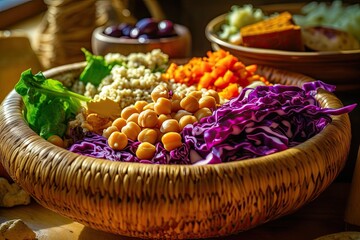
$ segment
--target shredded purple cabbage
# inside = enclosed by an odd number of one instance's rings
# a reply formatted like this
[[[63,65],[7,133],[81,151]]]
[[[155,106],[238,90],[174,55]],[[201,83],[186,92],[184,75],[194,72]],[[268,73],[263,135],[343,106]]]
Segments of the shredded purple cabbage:
[[[186,126],[182,132],[183,144],[180,148],[167,152],[161,143],[156,143],[156,153],[152,160],[139,160],[135,154],[139,142],[130,141],[126,148],[120,151],[114,150],[108,146],[106,138],[90,132],[82,139],[78,141],[69,148],[70,151],[84,155],[116,161],[164,164],[211,164],[252,158],[270,154],[287,149],[305,141],[318,133],[332,120],[330,115],[338,115],[350,112],[357,106],[354,104],[337,109],[331,109],[321,108],[315,97],[318,87],[331,92],[335,90],[334,86],[318,81],[303,84],[302,88],[294,86],[277,85],[271,86],[259,86],[254,89],[245,88],[238,97],[234,98],[214,111],[212,116],[201,119],[198,123]]]
[[[319,81],[313,82],[305,83],[302,88],[291,86],[280,85],[268,86],[260,86],[254,89],[244,89],[239,96],[231,100],[215,111],[212,116],[203,119],[196,124],[185,127],[182,133],[184,141],[192,149],[194,149],[201,157],[191,158],[192,163],[197,164],[205,164],[226,162],[257,157],[270,154],[287,149],[305,141],[318,133],[332,120],[330,115],[337,115],[349,112],[355,108],[356,104],[351,105],[337,109],[329,109],[321,108],[315,97],[318,88],[322,88],[328,91],[334,91],[334,86]]]
[[[107,143],[107,139],[102,136],[92,132],[86,132],[84,138],[74,143],[68,150],[82,155],[88,156],[115,161],[130,162],[150,163],[161,164],[190,164],[189,156],[189,150],[188,145],[184,144],[180,147],[169,152],[165,149],[161,143],[156,143],[156,153],[152,160],[143,160],[136,157],[136,150],[140,142],[136,141],[129,140],[128,145],[122,150],[115,150],[109,147]]]

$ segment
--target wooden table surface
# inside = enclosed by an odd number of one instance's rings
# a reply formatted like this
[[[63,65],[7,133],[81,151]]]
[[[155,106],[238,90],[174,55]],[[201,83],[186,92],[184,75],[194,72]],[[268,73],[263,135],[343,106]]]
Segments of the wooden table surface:
[[[273,239],[300,240],[314,239],[321,236],[345,231],[344,213],[348,196],[350,183],[335,182],[317,198],[294,213],[264,224],[248,231],[226,237],[218,238],[227,240],[250,239],[273,240]],[[101,239],[116,240],[131,240],[136,238],[125,237],[94,230],[42,207],[33,200],[29,206],[20,206],[7,209],[5,208],[0,208],[0,223],[10,219],[19,218],[23,220],[28,226],[36,232],[39,240],[61,240],[65,239],[72,240],[96,240]]]

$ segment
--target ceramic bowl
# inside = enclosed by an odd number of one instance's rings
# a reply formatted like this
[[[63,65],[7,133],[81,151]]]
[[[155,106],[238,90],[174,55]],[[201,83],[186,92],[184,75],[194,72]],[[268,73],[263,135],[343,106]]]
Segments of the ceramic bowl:
[[[94,54],[99,55],[104,55],[108,53],[120,53],[124,55],[127,55],[134,52],[142,52],[144,53],[149,52],[154,49],[161,49],[165,53],[171,58],[187,58],[191,56],[191,34],[187,27],[183,26],[175,23],[174,28],[178,36],[172,37],[155,39],[151,39],[141,42],[139,40],[135,39],[117,38],[105,35],[104,33],[105,26],[98,27],[93,31],[92,38],[92,50]]]
[[[301,52],[277,50],[266,49],[247,47],[233,44],[220,39],[217,34],[220,28],[225,23],[226,13],[216,17],[209,22],[205,29],[205,34],[207,38],[211,43],[213,50],[223,49],[238,57],[244,64],[256,64],[268,66],[287,70],[302,73],[314,78],[337,86],[337,90],[345,90],[349,89],[360,88],[360,50],[333,51],[325,52]],[[288,11],[294,14],[299,13],[301,8],[304,4],[283,4],[279,5],[265,5],[260,7],[264,12],[269,13]]]

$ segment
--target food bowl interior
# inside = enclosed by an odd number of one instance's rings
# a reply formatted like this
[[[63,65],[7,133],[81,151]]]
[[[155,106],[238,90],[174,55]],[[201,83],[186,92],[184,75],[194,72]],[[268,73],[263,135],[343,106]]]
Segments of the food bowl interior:
[[[325,52],[302,52],[275,50],[247,47],[230,43],[223,40],[218,37],[217,32],[221,29],[221,25],[225,23],[227,14],[222,14],[210,21],[205,28],[205,33],[206,37],[211,43],[213,50],[223,49],[233,54],[246,64],[258,64],[287,70],[302,73],[316,79],[328,82],[337,86],[339,90],[344,90],[352,88],[360,88],[359,80],[360,76],[360,50],[333,51]],[[298,13],[303,4],[285,4],[283,5],[264,5],[261,9],[268,13],[279,12],[287,10],[293,13]]]
[[[344,166],[349,149],[351,136],[348,114],[333,117],[333,121],[320,133],[296,147],[280,152],[262,157],[241,161],[200,166],[180,165],[162,165],[116,162],[78,155],[53,145],[43,139],[30,129],[22,117],[23,99],[13,90],[2,103],[0,111],[0,138],[2,143],[0,147],[0,160],[13,179],[36,199],[43,206],[92,228],[121,235],[144,238],[178,238],[182,239],[224,236],[247,230],[295,211],[315,198],[328,187]],[[258,73],[267,77],[270,82],[299,86],[314,79],[300,74],[259,66]],[[86,63],[77,63],[45,71],[45,76],[60,80],[65,75],[77,79]],[[317,97],[323,107],[337,108],[342,106],[342,102],[331,93],[322,90]]]

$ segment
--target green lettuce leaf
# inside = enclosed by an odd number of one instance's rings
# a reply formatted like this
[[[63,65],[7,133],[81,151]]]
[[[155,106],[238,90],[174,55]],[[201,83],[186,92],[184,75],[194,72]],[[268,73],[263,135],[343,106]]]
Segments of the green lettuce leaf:
[[[57,135],[61,137],[65,134],[67,123],[69,120],[75,118],[76,114],[79,112],[83,102],[89,102],[91,99],[79,94],[73,92],[64,87],[62,83],[53,79],[46,79],[44,75],[40,72],[34,75],[32,73],[30,68],[22,73],[19,81],[15,86],[16,92],[21,95],[25,105],[24,117],[32,129],[42,137],[46,139],[52,135]]]
[[[87,64],[80,76],[80,81],[82,81],[85,83],[90,83],[97,87],[106,76],[110,75],[111,70],[114,65],[112,63],[111,65],[106,63],[104,57],[102,56],[94,55],[90,53],[90,52],[83,48],[82,49],[83,53],[84,52],[87,63]]]

